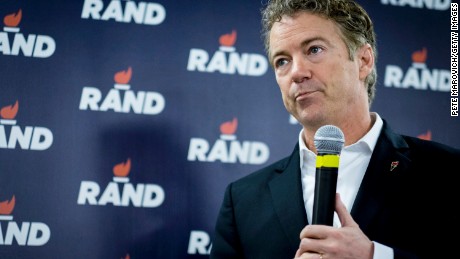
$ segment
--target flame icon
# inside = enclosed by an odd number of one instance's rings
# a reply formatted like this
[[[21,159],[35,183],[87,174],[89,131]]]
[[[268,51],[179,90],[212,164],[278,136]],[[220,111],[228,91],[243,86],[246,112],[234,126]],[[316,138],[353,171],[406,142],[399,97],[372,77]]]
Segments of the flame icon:
[[[123,163],[123,162],[118,164],[113,167],[113,174],[117,177],[125,177],[129,174],[131,167],[131,161],[129,157],[126,162],[127,163]]]
[[[233,135],[236,131],[238,125],[238,121],[237,118],[233,118],[233,119],[234,120],[225,122],[220,125],[220,130],[222,134],[227,135]]]
[[[425,62],[427,58],[427,49],[424,47],[423,49],[418,51],[414,51],[412,55],[412,59],[414,63],[425,63]]]
[[[3,20],[4,24],[8,27],[17,27],[19,24],[22,18],[22,11],[20,8],[17,13],[14,13],[6,15]]]
[[[123,259],[130,259],[130,255],[128,254],[124,257],[126,258],[120,258]]]
[[[10,120],[14,119],[17,114],[18,110],[18,106],[19,104],[17,99],[15,103],[16,104],[3,107],[0,111],[0,117],[2,117],[4,119],[10,119]]]
[[[15,204],[15,197],[14,194],[10,201],[6,201],[0,202],[0,215],[10,215],[12,212],[14,208]]]
[[[392,163],[391,161],[390,170],[391,171],[392,171],[399,165],[399,161],[393,161]]]
[[[232,32],[228,34],[225,34],[221,36],[220,35],[219,42],[221,45],[222,46],[230,47],[234,45],[236,41],[237,35],[237,34],[236,30],[232,30]]]
[[[118,84],[128,84],[130,80],[132,75],[132,71],[131,67],[127,67],[129,68],[126,70],[121,71],[117,72],[114,76],[114,81]]]
[[[429,130],[425,133],[419,134],[417,137],[421,139],[427,140],[431,140],[432,138],[432,134],[430,130]]]

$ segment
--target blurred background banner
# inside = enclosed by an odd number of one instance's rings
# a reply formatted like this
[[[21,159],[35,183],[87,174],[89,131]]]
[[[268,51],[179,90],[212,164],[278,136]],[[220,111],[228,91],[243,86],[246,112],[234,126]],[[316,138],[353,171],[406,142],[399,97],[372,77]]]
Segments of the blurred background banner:
[[[230,0],[130,1],[108,0],[58,1],[0,1],[0,16],[3,22],[0,35],[0,258],[131,258],[206,258],[211,246],[214,225],[227,184],[290,154],[297,141],[300,126],[285,110],[273,72],[265,55],[261,38],[260,10],[264,1]],[[377,96],[372,108],[388,121],[396,132],[460,147],[460,120],[451,116],[450,23],[450,1],[437,0],[429,1],[375,0],[361,2],[374,20],[378,43],[378,75]]]

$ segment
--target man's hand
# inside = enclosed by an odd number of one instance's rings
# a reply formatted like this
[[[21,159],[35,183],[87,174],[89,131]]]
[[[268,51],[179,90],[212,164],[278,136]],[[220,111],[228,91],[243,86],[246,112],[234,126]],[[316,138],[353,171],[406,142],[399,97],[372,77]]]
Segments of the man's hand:
[[[295,258],[304,259],[332,259],[336,258],[345,259],[373,259],[373,242],[369,240],[367,236],[363,233],[342,202],[338,193],[336,195],[335,208],[341,223],[342,227],[338,228],[322,225],[308,225],[301,231],[300,236],[301,241],[298,249],[295,255]]]

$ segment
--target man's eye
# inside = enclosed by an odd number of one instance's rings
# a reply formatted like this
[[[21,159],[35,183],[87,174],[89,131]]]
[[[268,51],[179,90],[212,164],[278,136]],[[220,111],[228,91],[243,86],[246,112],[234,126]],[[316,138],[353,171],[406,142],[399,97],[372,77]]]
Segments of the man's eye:
[[[321,52],[322,52],[323,49],[322,48],[317,46],[314,46],[310,48],[310,53],[313,54],[317,54]]]
[[[279,59],[275,61],[275,67],[280,67],[288,63],[289,62],[285,59]]]

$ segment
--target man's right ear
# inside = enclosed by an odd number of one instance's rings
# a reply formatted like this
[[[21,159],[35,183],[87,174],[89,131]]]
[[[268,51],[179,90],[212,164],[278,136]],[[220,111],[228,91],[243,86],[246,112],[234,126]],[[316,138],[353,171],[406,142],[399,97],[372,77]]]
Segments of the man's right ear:
[[[357,56],[359,64],[359,77],[361,80],[365,80],[365,79],[371,72],[374,66],[375,59],[373,50],[370,44],[366,43],[361,47],[360,48],[357,53],[358,54]]]

